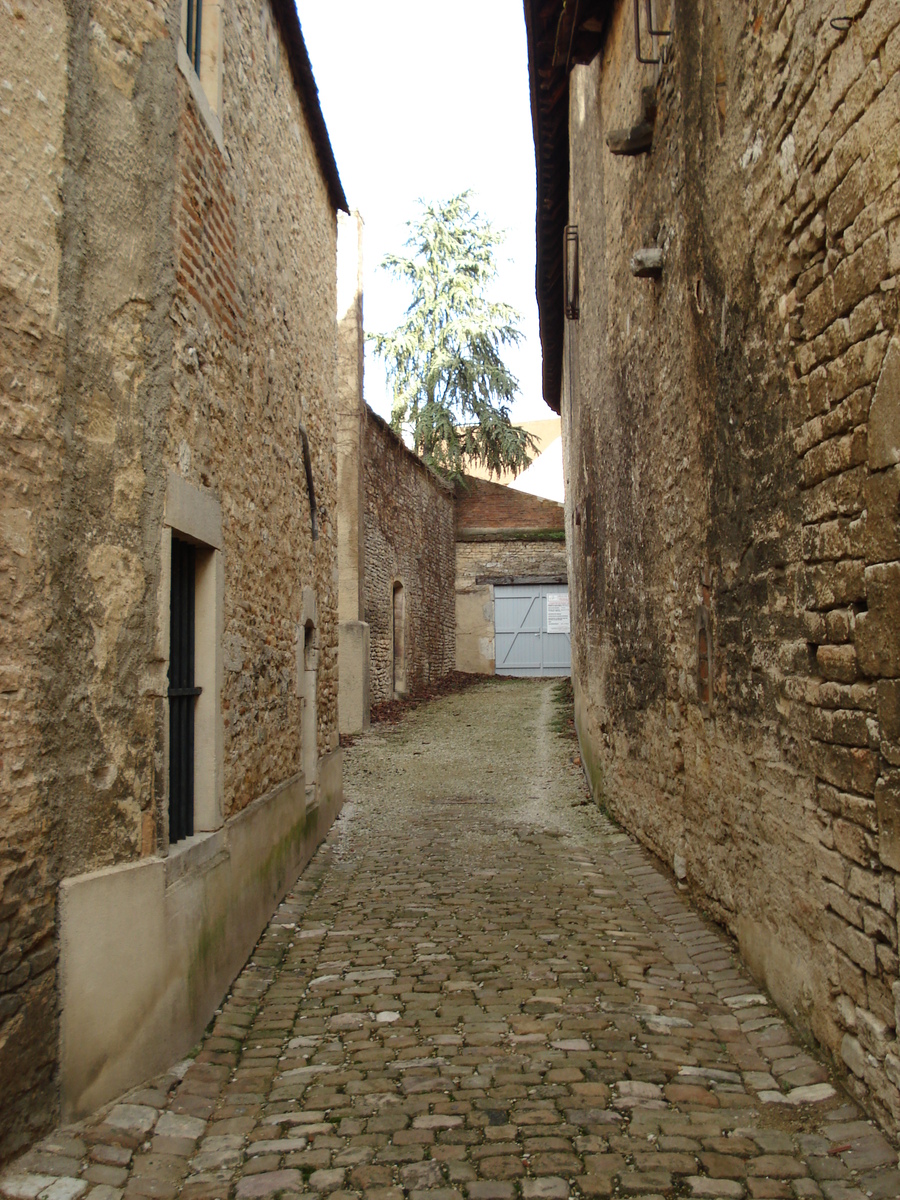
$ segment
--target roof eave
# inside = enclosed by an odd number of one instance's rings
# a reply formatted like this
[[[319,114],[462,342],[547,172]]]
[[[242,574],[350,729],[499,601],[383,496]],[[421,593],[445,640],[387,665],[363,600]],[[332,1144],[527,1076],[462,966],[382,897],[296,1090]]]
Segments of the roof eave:
[[[554,412],[561,412],[562,363],[564,336],[563,236],[568,214],[569,157],[568,130],[568,76],[573,65],[591,61],[600,48],[605,14],[610,0],[579,0],[573,5],[561,0],[524,0],[536,172],[536,271],[535,282],[542,352],[542,387],[544,400]]]
[[[330,202],[335,210],[349,213],[349,206],[343,189],[325,121],[320,106],[317,87],[302,32],[294,0],[270,0],[273,14],[284,39],[293,81],[305,113],[329,195]]]

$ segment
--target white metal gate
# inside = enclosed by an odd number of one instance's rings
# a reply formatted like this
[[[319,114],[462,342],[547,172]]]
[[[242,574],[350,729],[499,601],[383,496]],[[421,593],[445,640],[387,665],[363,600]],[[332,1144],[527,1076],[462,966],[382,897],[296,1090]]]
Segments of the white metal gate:
[[[566,584],[520,584],[494,586],[495,640],[495,669],[497,674],[519,676],[569,676],[571,672],[571,646],[568,628],[568,589]],[[567,632],[555,632],[563,628]]]

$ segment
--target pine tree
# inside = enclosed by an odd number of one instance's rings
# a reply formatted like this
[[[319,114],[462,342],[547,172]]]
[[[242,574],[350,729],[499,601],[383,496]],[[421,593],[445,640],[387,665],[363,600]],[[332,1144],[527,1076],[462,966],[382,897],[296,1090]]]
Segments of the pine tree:
[[[508,409],[518,390],[518,382],[505,365],[500,351],[520,342],[519,315],[510,305],[489,300],[486,293],[496,276],[494,253],[502,238],[485,219],[471,209],[469,191],[443,202],[422,207],[421,217],[408,223],[410,257],[387,255],[380,266],[411,285],[413,297],[404,322],[390,333],[370,335],[378,355],[384,360],[393,391],[392,428],[410,436],[415,453],[442,475],[460,481],[467,466],[478,464],[499,475],[505,468],[517,473],[531,463],[530,452],[538,447],[531,435],[511,423]]]

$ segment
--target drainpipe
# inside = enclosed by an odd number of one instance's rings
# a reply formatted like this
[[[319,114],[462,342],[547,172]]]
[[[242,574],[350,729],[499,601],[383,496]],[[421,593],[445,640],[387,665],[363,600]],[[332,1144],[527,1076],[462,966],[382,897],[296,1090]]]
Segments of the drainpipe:
[[[303,460],[310,506],[310,516],[312,540],[316,541],[318,537],[317,518],[317,512],[308,435],[304,425],[299,423],[299,433],[302,445]]]

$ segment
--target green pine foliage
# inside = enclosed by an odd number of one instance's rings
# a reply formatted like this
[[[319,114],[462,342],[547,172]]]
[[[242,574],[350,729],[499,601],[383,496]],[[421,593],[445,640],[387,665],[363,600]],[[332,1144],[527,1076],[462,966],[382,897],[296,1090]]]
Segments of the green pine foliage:
[[[414,295],[403,323],[392,332],[370,335],[377,354],[384,360],[393,391],[392,428],[410,436],[415,453],[440,474],[460,482],[468,465],[479,464],[498,474],[507,468],[517,473],[529,465],[536,443],[529,433],[511,423],[508,409],[518,390],[518,382],[502,361],[502,349],[520,342],[519,315],[510,305],[489,300],[486,294],[496,275],[494,253],[502,238],[480,214],[472,211],[469,191],[443,202],[422,207],[420,218],[407,223],[409,257],[388,254],[381,265],[410,286]]]

